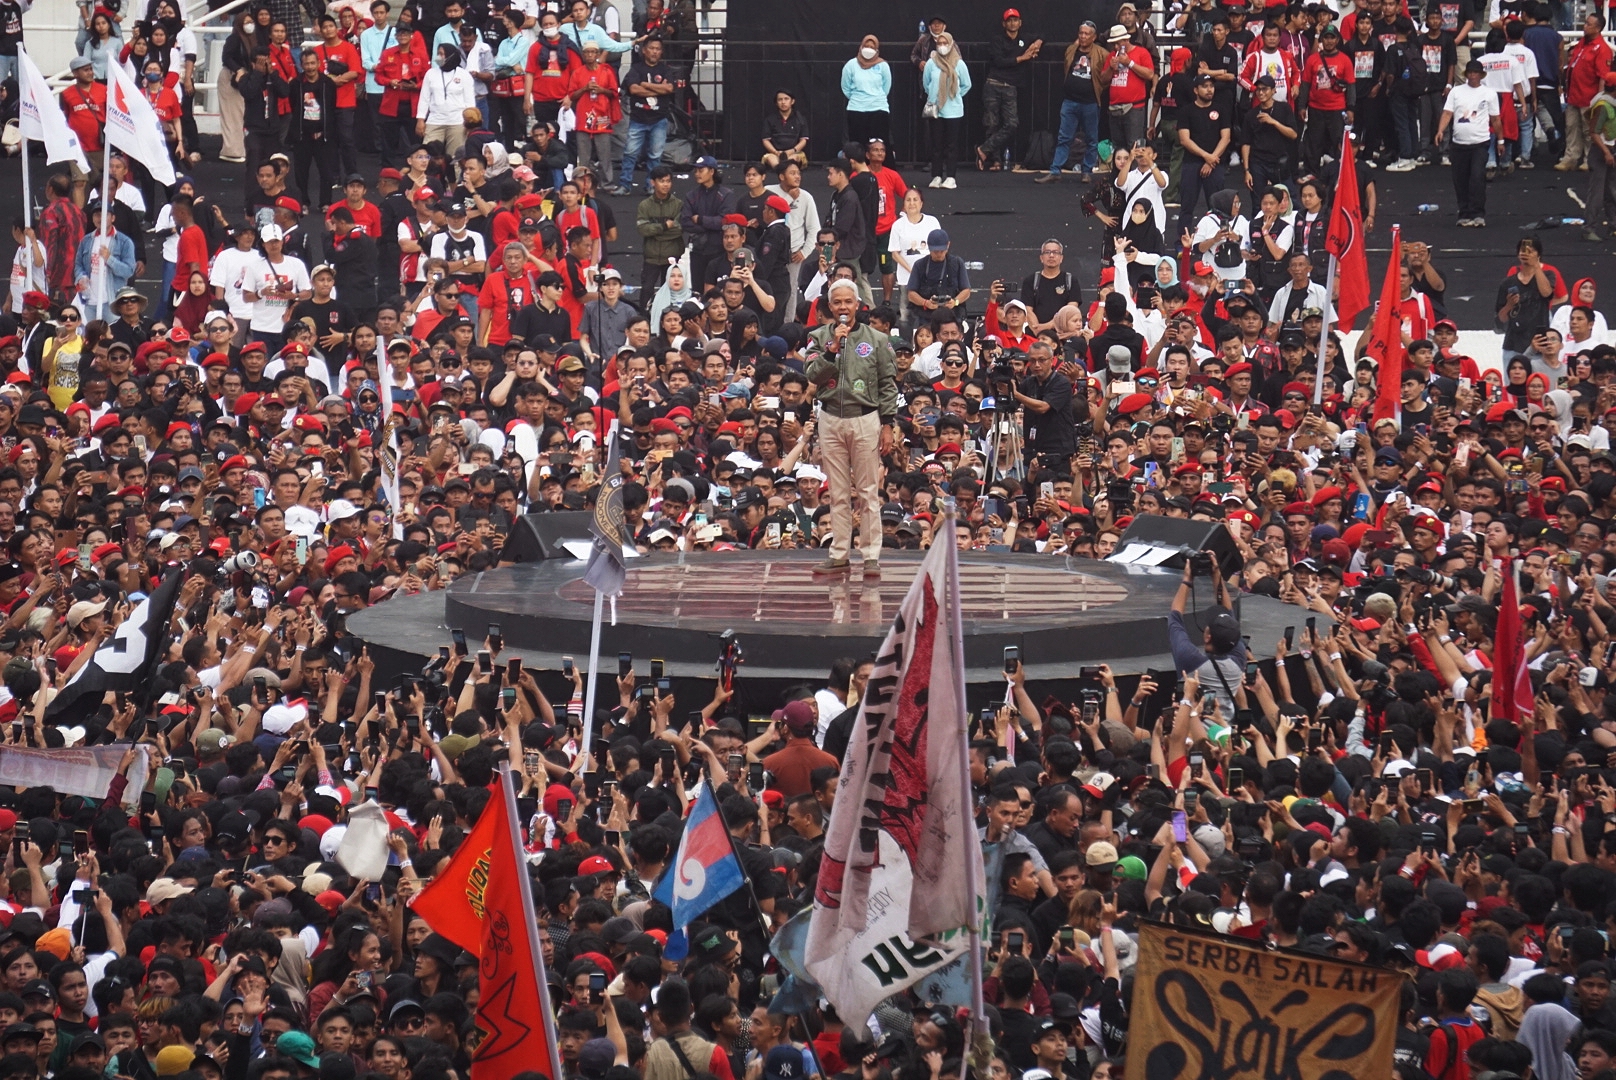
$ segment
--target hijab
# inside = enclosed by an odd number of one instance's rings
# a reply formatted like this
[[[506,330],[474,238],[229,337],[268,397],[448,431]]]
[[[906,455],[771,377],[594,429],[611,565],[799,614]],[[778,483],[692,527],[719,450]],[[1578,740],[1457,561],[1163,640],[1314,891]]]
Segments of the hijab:
[[[1580,1022],[1575,1015],[1556,1002],[1532,1005],[1524,1014],[1516,1039],[1532,1051],[1532,1074],[1539,1080],[1577,1080],[1579,1070],[1565,1048],[1570,1035],[1579,1028]]]
[[[1550,390],[1546,395],[1546,400],[1553,408],[1559,436],[1562,441],[1570,436],[1573,423],[1573,396],[1569,390]]]
[[[874,34],[868,34],[861,39],[859,51],[855,54],[855,58],[861,68],[868,70],[879,66],[885,62],[880,55],[880,41]],[[868,61],[864,59],[863,52],[864,47],[872,47],[875,51],[874,59]]]
[[[937,104],[941,105],[959,96],[959,83],[957,69],[959,58],[958,50],[951,35],[945,32],[938,35],[934,40],[934,50],[931,55],[931,59],[938,68]],[[946,46],[946,53],[941,50]]]
[[[1224,189],[1212,194],[1208,200],[1211,210],[1227,221],[1232,221],[1234,217],[1234,205],[1239,195],[1233,189]]]
[[[463,58],[461,51],[457,45],[446,43],[439,47],[439,51],[444,55],[438,63],[444,72],[452,71],[458,68]]]
[[[692,298],[693,294],[689,284],[689,278],[686,274],[682,279],[683,285],[676,291],[671,289],[668,279],[664,279],[656,294],[650,310],[656,313],[656,318],[660,321],[661,313],[670,307],[676,308],[685,301]]]
[[[1156,226],[1152,203],[1147,198],[1135,198],[1131,207],[1127,211],[1126,221],[1121,234],[1142,253],[1161,254],[1166,248],[1161,230]],[[1145,221],[1136,223],[1133,219],[1133,211],[1143,206],[1145,213]]]

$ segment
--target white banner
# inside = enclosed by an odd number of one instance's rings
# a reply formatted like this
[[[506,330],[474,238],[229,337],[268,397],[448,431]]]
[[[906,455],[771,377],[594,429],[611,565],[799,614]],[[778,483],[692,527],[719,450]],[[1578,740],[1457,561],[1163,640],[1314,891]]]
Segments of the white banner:
[[[955,545],[939,543],[930,548],[878,654],[841,774],[836,803],[826,830],[823,859],[805,949],[805,966],[846,1023],[859,1024],[882,999],[899,992],[966,953],[983,892],[982,852],[974,826],[966,756],[967,720],[958,628],[958,572]]]
[[[145,166],[154,179],[167,186],[176,183],[176,176],[161,123],[150,103],[119,64],[109,62],[107,86],[108,104],[105,131],[107,147],[119,149]]]
[[[18,48],[19,80],[19,119],[22,138],[42,142],[46,149],[48,163],[54,164],[65,161],[76,163],[81,170],[88,174],[90,167],[77,135],[69,126],[56,98],[42,74],[20,44]]]
[[[39,749],[6,745],[0,747],[0,784],[21,787],[48,786],[59,793],[99,799],[105,799],[128,744],[114,744],[82,748]],[[129,770],[122,805],[137,806],[147,781],[148,747],[139,746],[136,760]]]

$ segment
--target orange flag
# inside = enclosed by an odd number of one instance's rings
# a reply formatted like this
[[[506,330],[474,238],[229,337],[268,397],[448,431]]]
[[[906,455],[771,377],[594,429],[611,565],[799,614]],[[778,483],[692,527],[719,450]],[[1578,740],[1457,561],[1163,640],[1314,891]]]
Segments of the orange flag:
[[[503,768],[482,815],[442,873],[410,905],[437,932],[480,958],[480,998],[475,1020],[481,1039],[472,1057],[471,1080],[507,1080],[541,1062],[548,1063],[553,1079],[562,1075],[537,933],[530,883],[516,826],[517,818],[508,770]]]
[[[1377,421],[1387,417],[1400,420],[1401,389],[1405,352],[1402,336],[1400,281],[1401,249],[1400,230],[1394,226],[1390,257],[1379,303],[1369,331],[1371,335],[1364,353],[1378,362],[1376,375],[1377,395],[1374,407],[1374,417]]]

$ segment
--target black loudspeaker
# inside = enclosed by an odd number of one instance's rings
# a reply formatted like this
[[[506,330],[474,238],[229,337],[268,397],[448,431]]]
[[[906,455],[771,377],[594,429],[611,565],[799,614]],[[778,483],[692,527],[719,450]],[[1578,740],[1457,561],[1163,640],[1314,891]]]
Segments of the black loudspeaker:
[[[592,516],[588,511],[560,511],[521,515],[517,520],[505,545],[505,551],[501,561],[519,563],[556,559],[569,559],[574,557],[561,545],[567,541],[580,541],[588,545],[594,541],[588,526]]]
[[[1126,530],[1112,559],[1182,570],[1187,560],[1184,549],[1212,552],[1226,580],[1241,569],[1241,556],[1223,522],[1173,518],[1151,514],[1143,514],[1135,517]],[[1154,554],[1139,558],[1117,559],[1129,548],[1130,544],[1147,545]],[[1172,555],[1164,560],[1156,557],[1164,550],[1172,550]]]

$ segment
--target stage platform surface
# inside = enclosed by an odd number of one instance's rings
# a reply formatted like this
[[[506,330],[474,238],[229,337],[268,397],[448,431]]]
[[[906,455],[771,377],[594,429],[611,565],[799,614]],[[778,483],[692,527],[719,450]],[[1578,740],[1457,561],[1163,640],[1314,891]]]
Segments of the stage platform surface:
[[[885,552],[879,579],[812,574],[820,553],[803,551],[648,556],[630,561],[623,595],[617,599],[617,623],[603,626],[600,670],[616,673],[615,654],[631,652],[642,675],[650,658],[662,659],[673,679],[713,678],[725,631],[733,631],[744,649],[743,679],[822,681],[836,657],[868,655],[876,650],[920,564],[920,552]],[[960,560],[967,681],[1002,684],[1004,647],[1017,646],[1031,681],[1062,681],[1078,678],[1080,667],[1107,662],[1118,675],[1172,670],[1166,618],[1181,575],[1176,571],[1133,569],[1109,562],[1014,554],[962,553]],[[448,642],[450,627],[462,629],[472,643],[482,639],[491,625],[499,625],[508,651],[541,672],[561,669],[563,656],[587,663],[594,593],[584,582],[582,561],[548,560],[464,576],[444,592],[392,599],[349,618],[349,629],[384,651],[424,658]],[[1302,626],[1305,610],[1257,596],[1241,601],[1241,621],[1258,654],[1270,657],[1286,626]],[[1203,613],[1211,606],[1210,583],[1197,581],[1194,609]]]

